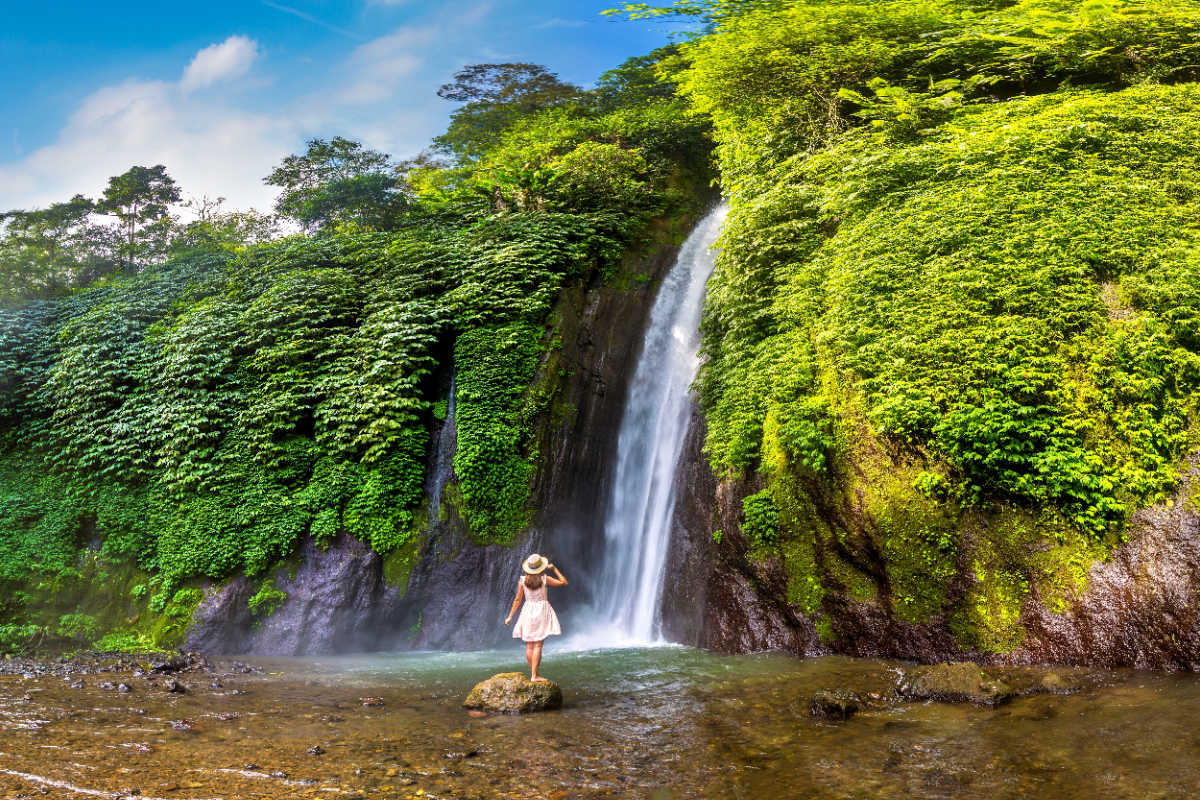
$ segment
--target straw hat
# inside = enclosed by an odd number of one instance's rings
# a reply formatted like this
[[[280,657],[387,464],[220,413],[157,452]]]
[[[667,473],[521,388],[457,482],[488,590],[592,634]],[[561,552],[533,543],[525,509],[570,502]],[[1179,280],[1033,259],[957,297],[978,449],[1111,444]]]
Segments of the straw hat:
[[[525,573],[530,575],[542,573],[549,565],[548,561],[541,555],[534,553],[529,556],[523,563],[522,568]]]

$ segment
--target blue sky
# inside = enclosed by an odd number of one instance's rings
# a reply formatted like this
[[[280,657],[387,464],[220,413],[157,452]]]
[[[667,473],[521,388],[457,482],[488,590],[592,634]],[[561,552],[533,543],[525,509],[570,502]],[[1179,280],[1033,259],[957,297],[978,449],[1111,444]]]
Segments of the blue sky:
[[[164,163],[188,196],[226,196],[233,207],[267,207],[274,193],[260,181],[276,162],[314,136],[348,135],[401,158],[416,153],[443,128],[452,106],[434,93],[462,64],[494,61],[529,61],[545,64],[565,79],[588,86],[603,70],[669,41],[664,25],[600,17],[615,0],[209,0],[205,2],[52,2],[4,2],[5,19],[0,29],[0,126],[0,209],[37,207],[81,192],[95,197],[110,176],[137,164]]]

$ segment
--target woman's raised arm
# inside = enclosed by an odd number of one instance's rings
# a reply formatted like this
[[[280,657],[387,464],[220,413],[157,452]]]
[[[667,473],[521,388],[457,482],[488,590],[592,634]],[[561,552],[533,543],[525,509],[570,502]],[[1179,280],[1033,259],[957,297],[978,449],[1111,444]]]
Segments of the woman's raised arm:
[[[546,581],[549,586],[559,587],[568,585],[568,582],[556,565],[550,565],[548,569],[554,571],[554,577],[548,576],[546,577]]]

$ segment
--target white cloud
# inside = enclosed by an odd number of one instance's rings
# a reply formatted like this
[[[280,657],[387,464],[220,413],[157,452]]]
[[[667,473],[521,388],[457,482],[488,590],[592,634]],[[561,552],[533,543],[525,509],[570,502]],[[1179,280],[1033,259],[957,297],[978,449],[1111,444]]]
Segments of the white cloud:
[[[185,93],[210,86],[216,83],[240,77],[247,73],[258,56],[258,43],[246,36],[231,36],[222,43],[210,45],[199,51],[184,71],[179,87]]]
[[[197,52],[177,81],[132,79],[95,90],[81,102],[52,141],[0,164],[0,209],[41,207],[79,193],[96,198],[110,178],[136,165],[164,164],[186,196],[225,196],[231,208],[270,208],[277,189],[262,185],[262,179],[286,154],[299,151],[307,138],[345,135],[401,158],[416,154],[442,129],[452,105],[436,97],[436,88],[463,64],[479,57],[481,46],[476,40],[491,3],[472,0],[437,9],[421,26],[406,26],[362,44],[323,70],[324,81],[315,73],[305,93],[279,97],[269,80],[238,84],[239,91],[204,92],[198,89],[245,77],[258,59],[259,44],[238,35]]]
[[[80,192],[96,197],[110,178],[134,165],[164,164],[188,195],[227,196],[234,207],[268,206],[274,193],[259,180],[285,153],[296,134],[287,123],[254,113],[187,100],[178,93],[176,84],[154,81],[132,81],[99,90],[84,100],[53,144],[41,148],[14,164],[0,165],[0,208],[41,206]]]
[[[389,98],[406,86],[406,81],[425,65],[422,55],[441,36],[439,28],[432,27],[404,28],[360,46],[350,54],[345,71],[354,78],[337,93],[337,101],[350,105],[360,105],[380,102]]]

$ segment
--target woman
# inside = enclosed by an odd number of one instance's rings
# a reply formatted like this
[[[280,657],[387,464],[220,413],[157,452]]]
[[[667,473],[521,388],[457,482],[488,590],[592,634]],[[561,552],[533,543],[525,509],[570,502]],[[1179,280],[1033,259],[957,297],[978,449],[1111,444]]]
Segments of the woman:
[[[569,584],[557,567],[548,563],[545,558],[535,553],[529,556],[522,565],[524,577],[518,579],[518,588],[509,614],[503,623],[507,626],[524,599],[525,603],[513,631],[513,637],[522,639],[525,643],[527,661],[531,668],[531,681],[540,682],[547,680],[538,674],[544,641],[547,636],[562,634],[557,616],[547,600],[547,586],[563,587]],[[554,576],[542,575],[548,569],[553,570]]]

